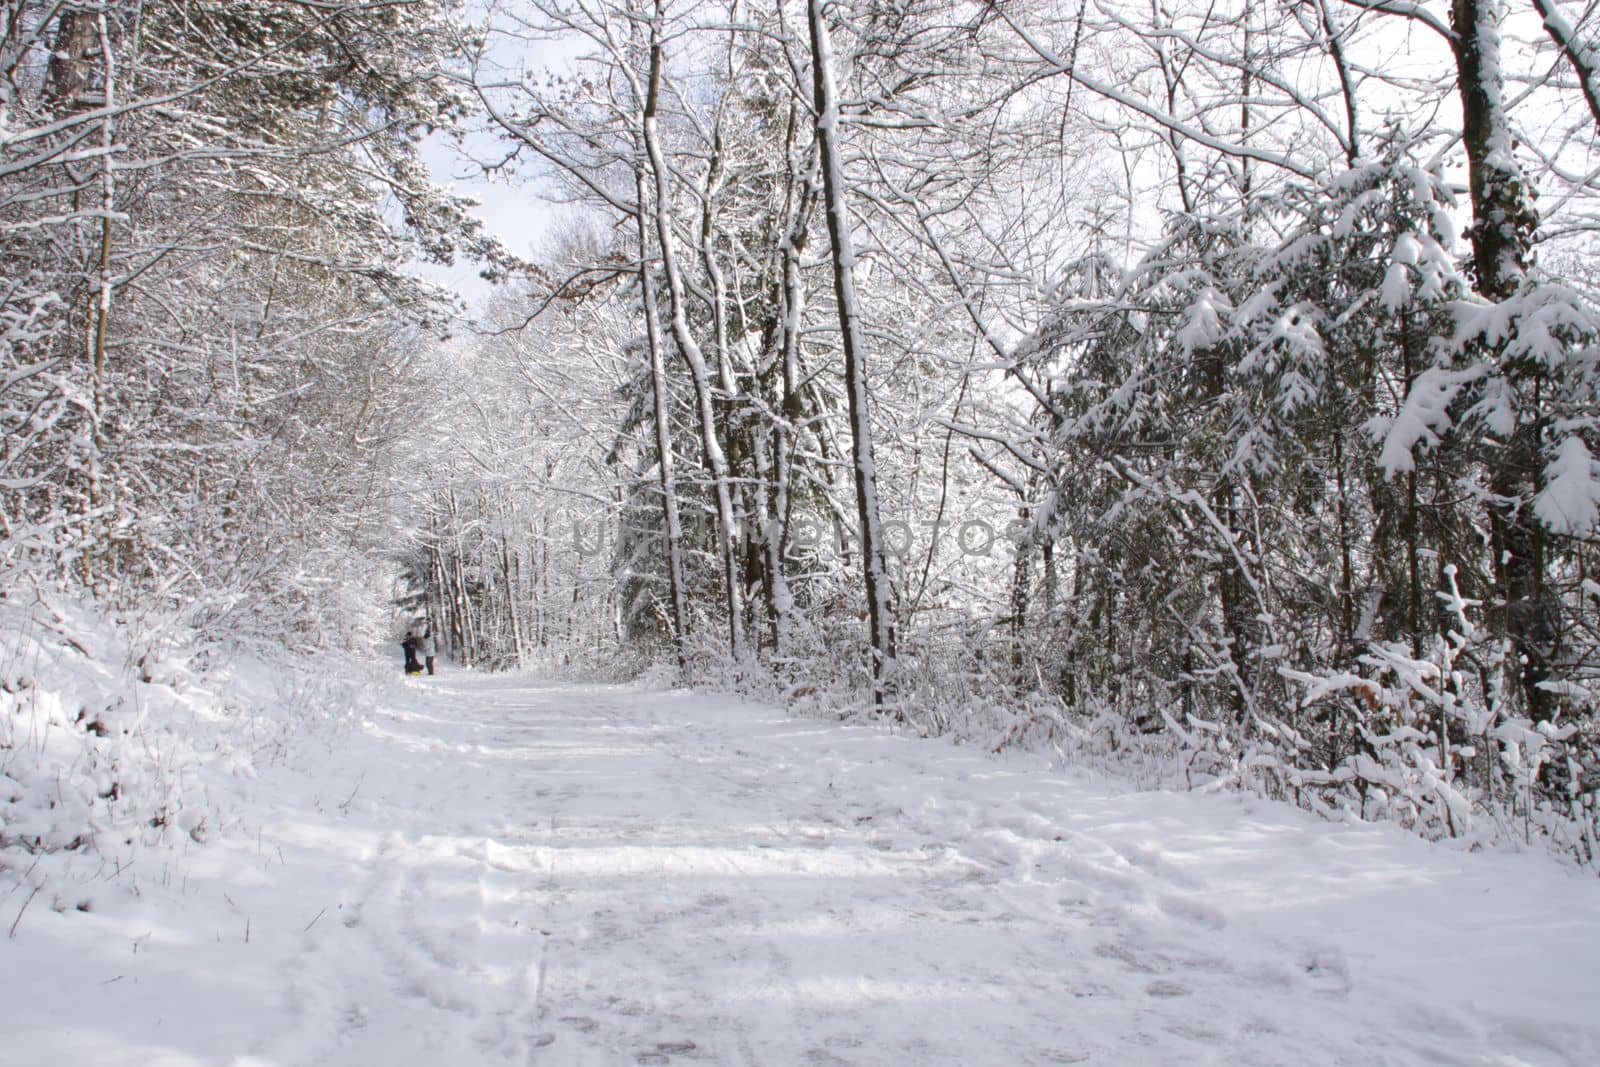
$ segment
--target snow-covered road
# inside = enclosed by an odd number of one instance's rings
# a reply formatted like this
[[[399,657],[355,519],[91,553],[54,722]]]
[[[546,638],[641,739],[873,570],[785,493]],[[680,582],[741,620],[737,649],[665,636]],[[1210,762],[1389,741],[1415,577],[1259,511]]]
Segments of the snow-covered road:
[[[970,1065],[1095,1064],[1600,1064],[1600,886],[1537,855],[1458,855],[1382,826],[1333,826],[1282,806],[1231,796],[1142,793],[1094,774],[1046,769],[1043,756],[988,754],[871,729],[811,721],[722,698],[461,674],[408,683],[392,707],[307,771],[281,768],[259,781],[247,820],[261,830],[196,849],[143,897],[99,899],[90,915],[30,914],[0,951],[4,972],[41,975],[0,1005],[0,1064],[13,1065],[468,1067],[484,1064]]]

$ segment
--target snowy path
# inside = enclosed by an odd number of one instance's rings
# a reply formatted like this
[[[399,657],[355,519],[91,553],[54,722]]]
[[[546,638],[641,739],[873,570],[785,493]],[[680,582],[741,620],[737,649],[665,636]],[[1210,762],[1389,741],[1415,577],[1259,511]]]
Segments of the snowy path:
[[[0,1065],[471,1067],[482,1064],[970,1065],[1097,1064],[1600,1064],[1600,886],[1537,856],[1465,856],[1420,844],[1391,827],[1335,827],[1279,806],[1232,797],[1135,793],[1094,776],[1044,771],[1040,757],[995,758],[947,745],[803,720],[722,699],[458,675],[408,685],[409,698],[331,757],[317,780],[282,771],[259,785],[260,840],[192,850],[181,878],[88,916],[31,915],[1,954],[48,976],[0,1008]]]

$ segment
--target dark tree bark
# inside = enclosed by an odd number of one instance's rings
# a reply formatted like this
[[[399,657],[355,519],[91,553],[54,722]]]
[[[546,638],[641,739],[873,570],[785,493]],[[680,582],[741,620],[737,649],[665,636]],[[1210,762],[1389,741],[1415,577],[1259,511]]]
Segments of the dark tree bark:
[[[1452,0],[1451,21],[1463,118],[1463,145],[1467,153],[1473,222],[1470,230],[1477,292],[1490,302],[1514,297],[1525,279],[1537,220],[1527,186],[1514,158],[1514,143],[1501,98],[1499,35],[1496,5],[1490,0]],[[1530,718],[1545,721],[1554,713],[1549,694],[1541,685],[1549,676],[1549,658],[1555,639],[1553,617],[1544,596],[1543,532],[1530,508],[1541,477],[1541,423],[1538,408],[1538,369],[1525,361],[1499,359],[1500,368],[1521,408],[1509,439],[1490,457],[1489,487],[1493,495],[1489,511],[1496,583],[1504,611],[1504,628],[1517,657],[1515,667]]]

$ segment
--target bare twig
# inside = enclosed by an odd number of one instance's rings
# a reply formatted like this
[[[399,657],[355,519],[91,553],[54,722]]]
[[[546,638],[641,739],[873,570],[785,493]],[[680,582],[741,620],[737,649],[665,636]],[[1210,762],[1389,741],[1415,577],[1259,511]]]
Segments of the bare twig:
[[[41,886],[35,886],[20,908],[9,930],[8,939],[14,940],[17,928],[20,921],[28,906],[40,890]]]

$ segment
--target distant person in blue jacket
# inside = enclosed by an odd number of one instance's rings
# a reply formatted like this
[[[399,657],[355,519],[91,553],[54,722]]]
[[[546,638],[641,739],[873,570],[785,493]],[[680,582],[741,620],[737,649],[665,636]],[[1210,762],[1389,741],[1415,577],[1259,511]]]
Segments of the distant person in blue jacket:
[[[408,631],[402,643],[402,648],[405,655],[405,672],[407,676],[420,674],[423,668],[418,658],[422,643],[413,631]]]

